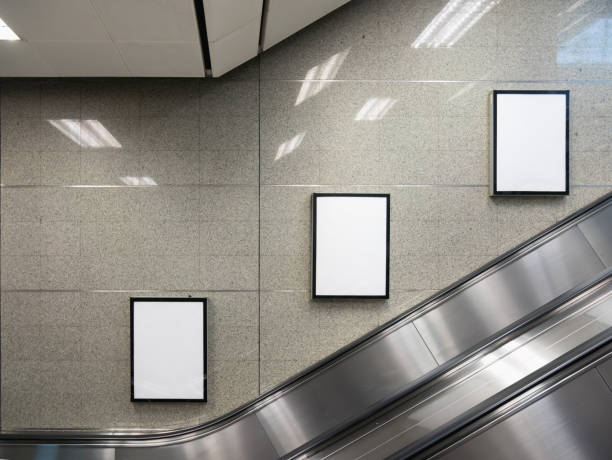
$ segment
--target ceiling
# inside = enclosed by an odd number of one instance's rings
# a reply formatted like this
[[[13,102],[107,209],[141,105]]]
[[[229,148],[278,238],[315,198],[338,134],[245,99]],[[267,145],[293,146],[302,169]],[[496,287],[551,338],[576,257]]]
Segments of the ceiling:
[[[219,76],[238,66],[350,0],[55,0],[0,0],[0,17],[20,37],[21,41],[0,41],[0,77],[190,77]]]
[[[0,76],[72,76],[79,77],[102,76],[174,76],[195,77],[205,75],[193,0],[0,0],[0,17],[21,37],[22,41],[0,41]]]

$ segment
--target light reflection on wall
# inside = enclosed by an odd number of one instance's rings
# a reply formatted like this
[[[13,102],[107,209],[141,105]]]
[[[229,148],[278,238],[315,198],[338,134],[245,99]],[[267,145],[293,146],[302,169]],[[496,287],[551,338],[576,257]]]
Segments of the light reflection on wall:
[[[86,120],[58,119],[47,121],[72,141],[85,148],[121,148],[122,146],[112,134],[97,120]]]
[[[378,120],[382,119],[398,100],[385,97],[375,97],[373,98],[369,98],[356,115],[355,120]]]
[[[304,132],[298,134],[292,138],[284,142],[280,145],[278,149],[275,157],[275,161],[276,161],[287,155],[299,147],[306,133]]]
[[[306,75],[297,97],[295,104],[296,107],[306,100],[314,96],[320,92],[332,82],[324,80],[334,79],[336,75],[350,51],[350,47],[345,50],[335,54],[320,64],[311,68]]]
[[[612,64],[612,18],[598,18],[585,27],[582,31],[566,41],[560,46],[557,52],[557,64]],[[583,16],[580,20],[580,23],[584,20]]]
[[[570,13],[579,8],[583,6],[588,0],[578,0],[565,11],[568,13]]]
[[[151,177],[145,176],[124,176],[119,178],[124,184],[132,186],[143,185],[158,185]]]
[[[485,15],[502,0],[450,0],[446,5],[434,18],[426,27],[412,44],[412,48],[417,48],[424,47],[428,48],[451,47]]]
[[[19,36],[17,36],[13,30],[0,18],[0,40],[12,41],[16,41],[20,40]]]

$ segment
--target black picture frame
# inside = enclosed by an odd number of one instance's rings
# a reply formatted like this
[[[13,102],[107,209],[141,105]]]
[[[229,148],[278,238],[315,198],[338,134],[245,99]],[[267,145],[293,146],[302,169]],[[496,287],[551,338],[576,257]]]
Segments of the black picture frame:
[[[492,117],[491,134],[492,143],[491,150],[491,185],[490,194],[494,196],[565,196],[569,195],[569,176],[570,172],[569,149],[569,133],[570,107],[569,90],[493,90],[491,96],[492,100],[491,103]],[[501,191],[497,190],[497,103],[498,105],[497,96],[500,94],[561,94],[565,95],[566,112],[565,121],[565,189],[560,191]]]
[[[312,202],[312,268],[311,272],[312,280],[312,299],[389,299],[390,287],[390,194],[364,193],[313,193],[311,198]],[[386,271],[385,276],[386,278],[385,295],[325,295],[317,294],[316,280],[317,254],[317,199],[321,197],[373,197],[386,199]]]
[[[130,376],[131,380],[131,402],[207,402],[207,382],[208,378],[207,357],[207,343],[208,333],[207,326],[208,302],[207,298],[185,297],[130,297],[130,362],[131,372]],[[201,302],[203,309],[203,357],[204,361],[203,366],[203,399],[184,399],[172,398],[168,399],[142,398],[135,398],[134,393],[134,303],[139,302]]]

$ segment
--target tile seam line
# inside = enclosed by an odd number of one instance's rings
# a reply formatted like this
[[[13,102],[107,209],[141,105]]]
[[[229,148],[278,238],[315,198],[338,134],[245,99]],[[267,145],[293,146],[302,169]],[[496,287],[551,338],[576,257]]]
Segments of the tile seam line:
[[[166,188],[190,188],[213,187],[223,188],[238,187],[250,188],[273,187],[389,187],[406,188],[410,187],[439,188],[462,188],[470,187],[474,188],[485,187],[489,187],[489,184],[400,184],[386,183],[364,184],[328,183],[324,184],[261,184],[260,186],[253,184],[167,184],[154,186],[152,185],[55,185],[14,184],[16,185],[1,184],[0,189],[38,189],[42,188],[49,189],[59,189],[63,188],[68,189],[147,189],[156,190]],[[570,184],[570,187],[581,188],[597,188],[612,187],[612,184]],[[249,220],[247,219],[236,219],[239,220]]]
[[[258,316],[258,394],[261,395],[262,384],[261,365],[262,360],[261,347],[261,333],[262,329],[261,310],[261,259],[262,261],[261,244],[262,212],[261,213],[262,191],[262,163],[261,159],[262,155],[261,136],[262,127],[261,118],[261,85],[262,81],[261,76],[261,60],[258,56],[258,78],[257,87],[258,109],[258,183],[257,181],[258,189],[258,249],[257,253],[258,269],[258,284],[257,288]],[[262,12],[262,21],[263,19],[263,10]]]
[[[375,83],[498,83],[503,84],[507,83],[518,84],[524,83],[525,84],[612,84],[612,80],[601,79],[587,80],[497,80],[493,79],[483,80],[429,80],[425,79],[421,80],[385,79],[309,79],[287,78],[263,78],[262,83],[271,82],[329,82],[331,83],[336,82],[341,83],[345,82],[350,83],[368,82]]]
[[[121,290],[117,289],[24,289],[13,288],[9,289],[2,289],[2,292],[14,292],[33,293],[37,292],[58,293],[135,293],[139,292],[184,293],[196,292],[217,293],[255,293],[259,292],[266,293],[309,293],[310,289],[258,289],[242,290],[238,289],[230,290],[222,290],[200,289],[183,290],[161,289],[157,290],[137,289],[132,290],[126,289]],[[391,289],[390,292],[411,292],[434,291],[438,289]]]
[[[3,87],[0,82],[0,178],[3,172],[2,165],[2,117],[2,93]],[[2,430],[3,409],[2,400],[3,385],[2,364],[3,353],[0,353],[0,430]],[[2,308],[2,293],[4,292],[0,284],[0,346],[1,348],[2,336],[2,314],[1,316]],[[0,187],[0,204],[3,204],[2,190]],[[2,258],[1,243],[0,246],[0,268],[2,265]],[[2,229],[2,212],[0,212],[0,229]],[[2,235],[0,230],[0,243],[2,242]],[[0,279],[2,278],[1,267],[0,269]]]
[[[53,293],[136,293],[140,292],[179,293],[206,292],[204,293],[232,293],[257,292],[257,290],[221,290],[201,289],[169,290],[161,289],[153,289],[149,290],[145,289],[132,289],[134,290],[125,289],[121,290],[117,289],[20,289],[13,288],[9,289],[2,289],[2,292],[13,292],[34,293],[38,292]]]

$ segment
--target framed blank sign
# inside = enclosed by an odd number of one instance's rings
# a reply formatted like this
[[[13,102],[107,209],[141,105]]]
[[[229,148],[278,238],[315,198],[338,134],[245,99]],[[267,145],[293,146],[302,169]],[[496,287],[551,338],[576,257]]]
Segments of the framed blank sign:
[[[389,297],[389,247],[390,225],[390,194],[318,194],[314,193],[312,198],[313,208],[313,262],[312,279],[313,298],[330,298],[341,297],[364,298],[379,298],[384,299]]]
[[[131,401],[206,401],[206,332],[207,302],[206,298],[131,298]]]
[[[569,195],[569,91],[507,91],[495,90],[492,95],[492,126],[491,195]]]

